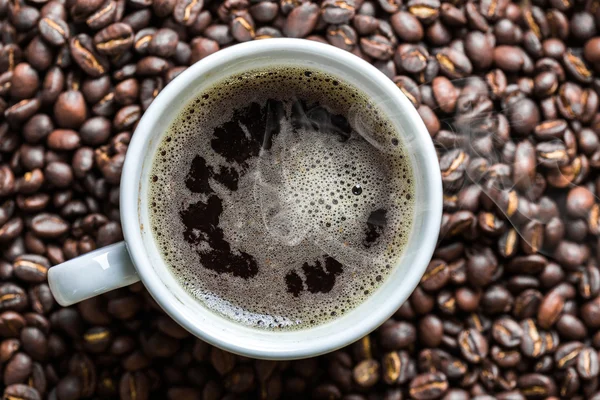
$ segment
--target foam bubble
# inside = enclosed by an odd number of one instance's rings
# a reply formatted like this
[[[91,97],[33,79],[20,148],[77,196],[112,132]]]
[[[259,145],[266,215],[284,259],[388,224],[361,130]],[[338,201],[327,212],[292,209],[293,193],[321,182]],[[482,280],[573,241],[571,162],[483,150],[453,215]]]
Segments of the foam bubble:
[[[284,67],[278,69],[256,70],[231,77],[201,93],[185,109],[165,134],[155,155],[150,185],[151,225],[164,259],[181,285],[211,310],[241,323],[260,328],[299,329],[326,322],[352,309],[372,293],[383,282],[402,253],[413,220],[412,169],[399,134],[392,130],[386,116],[360,91],[347,83],[319,71]],[[220,245],[244,267],[237,271],[218,271],[215,265],[202,265],[201,260],[224,260],[214,255]],[[195,206],[193,229],[185,225],[180,216]],[[190,179],[190,172],[194,167],[197,175]],[[211,241],[208,231],[220,239]],[[353,116],[345,123],[343,115]]]

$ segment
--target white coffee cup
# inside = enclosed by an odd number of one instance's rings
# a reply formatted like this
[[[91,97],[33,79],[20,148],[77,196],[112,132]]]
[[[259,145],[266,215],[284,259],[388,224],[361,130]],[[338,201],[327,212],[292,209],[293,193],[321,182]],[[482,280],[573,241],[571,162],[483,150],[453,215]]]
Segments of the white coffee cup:
[[[410,295],[420,280],[433,253],[438,236],[442,211],[442,188],[438,160],[430,137],[421,119],[412,104],[389,78],[367,62],[349,53],[331,46],[307,40],[291,39],[272,39],[240,44],[220,51],[194,64],[166,86],[143,115],[129,145],[121,179],[120,198],[121,220],[125,241],[99,249],[51,268],[48,274],[50,288],[58,303],[65,306],[141,280],[158,304],[176,321],[193,334],[211,344],[228,351],[251,357],[267,359],[295,359],[319,355],[350,344],[375,329],[394,313]],[[408,147],[414,171],[415,209],[413,226],[402,257],[385,281],[372,295],[357,307],[336,319],[322,325],[298,331],[273,331],[256,329],[236,323],[210,311],[180,286],[163,261],[150,229],[147,193],[151,164],[160,139],[177,115],[199,92],[228,76],[250,69],[283,65],[291,65],[316,69],[339,77],[355,86],[377,101],[380,107],[401,133],[404,146]]]

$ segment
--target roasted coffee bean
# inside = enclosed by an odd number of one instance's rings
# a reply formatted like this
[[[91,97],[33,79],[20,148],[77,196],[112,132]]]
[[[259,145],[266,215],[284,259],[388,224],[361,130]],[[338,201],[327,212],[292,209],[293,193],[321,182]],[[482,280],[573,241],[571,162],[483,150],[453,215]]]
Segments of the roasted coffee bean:
[[[67,232],[69,228],[69,224],[57,215],[45,213],[42,213],[37,215],[32,219],[31,223],[31,227],[34,233],[38,236],[44,238],[54,238],[59,236]]]
[[[462,354],[469,362],[475,363],[479,363],[488,355],[488,344],[485,338],[475,329],[468,329],[460,332],[458,339],[459,346]]]
[[[577,362],[576,368],[578,373],[581,378],[586,380],[591,379],[597,377],[600,369],[599,364],[598,355],[597,351],[588,347],[581,350],[578,357]]]
[[[441,397],[447,390],[449,386],[448,382],[444,374],[436,372],[417,375],[410,383],[409,391],[412,398],[419,399],[432,399]]]
[[[348,25],[333,25],[328,28],[326,35],[329,42],[333,45],[348,51],[351,51],[357,42],[357,36],[355,31]]]
[[[40,283],[45,281],[49,265],[50,267],[48,260],[43,257],[30,255],[25,255],[23,256],[17,257],[13,264],[15,276],[27,282],[35,282]]]
[[[576,365],[578,357],[583,347],[583,344],[579,342],[571,342],[560,345],[557,349],[555,355],[554,353],[555,364],[558,369],[565,369]]]
[[[316,25],[318,16],[320,11],[319,7],[315,4],[307,2],[295,8],[288,14],[283,31],[286,36],[299,38],[307,36],[312,31]]]
[[[13,384],[6,387],[3,394],[3,398],[7,399],[30,400],[41,400],[42,398],[37,390],[25,384],[19,384]]]
[[[6,364],[4,370],[4,376],[3,381],[6,386],[18,383],[24,383],[29,376],[32,370],[32,361],[31,357],[24,353],[20,352],[14,355]]]
[[[114,56],[122,53],[130,49],[133,45],[134,40],[132,28],[128,25],[123,23],[113,23],[96,34],[93,39],[94,46],[97,51],[102,54]]]
[[[94,48],[92,38],[84,34],[80,34],[71,38],[69,42],[70,51],[74,61],[78,64],[80,68],[92,77],[98,77],[106,73],[108,69],[108,62],[104,57],[98,54]]]
[[[542,328],[547,329],[551,327],[555,323],[559,317],[563,309],[565,300],[562,295],[557,292],[549,292],[544,298],[541,303],[539,308],[537,317],[538,323]]]
[[[364,387],[369,387],[374,385],[379,380],[380,374],[380,366],[378,362],[374,360],[364,360],[355,367],[353,371],[353,379],[359,386]]]
[[[54,113],[55,119],[59,127],[64,128],[77,129],[84,123],[87,116],[87,111],[84,97],[81,92],[74,90],[69,90],[60,94],[54,104]]]
[[[539,374],[527,374],[518,378],[518,382],[517,384],[522,393],[526,396],[552,396],[557,394],[556,386],[552,379],[546,376]]]
[[[47,16],[39,20],[38,27],[41,34],[47,42],[55,46],[61,46],[65,44],[70,36],[70,31],[69,27],[63,19],[52,16]]]
[[[189,26],[194,24],[199,14],[202,9],[204,4],[203,0],[177,0],[174,7],[173,12],[173,16],[176,22]]]
[[[152,36],[152,38],[148,44],[148,53],[156,56],[167,58],[175,54],[177,47],[179,39],[176,32],[170,29],[165,28],[157,30]]]
[[[432,260],[429,265],[425,273],[421,279],[421,285],[425,290],[429,290],[433,291],[438,290],[444,286],[448,282],[449,276],[449,271],[445,262],[441,260]]]

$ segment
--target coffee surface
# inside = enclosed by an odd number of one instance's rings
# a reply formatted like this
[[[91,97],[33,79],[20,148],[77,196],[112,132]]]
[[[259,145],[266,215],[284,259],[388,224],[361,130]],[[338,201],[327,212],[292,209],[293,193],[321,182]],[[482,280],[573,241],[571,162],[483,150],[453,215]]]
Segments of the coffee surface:
[[[283,67],[255,70],[230,77],[205,90],[186,106],[164,135],[155,156],[150,181],[151,226],[164,260],[180,284],[209,309],[245,325],[268,329],[300,329],[323,323],[344,314],[362,302],[383,282],[401,257],[413,223],[413,175],[409,158],[399,133],[377,106],[377,99],[369,99],[357,88],[317,70]]]

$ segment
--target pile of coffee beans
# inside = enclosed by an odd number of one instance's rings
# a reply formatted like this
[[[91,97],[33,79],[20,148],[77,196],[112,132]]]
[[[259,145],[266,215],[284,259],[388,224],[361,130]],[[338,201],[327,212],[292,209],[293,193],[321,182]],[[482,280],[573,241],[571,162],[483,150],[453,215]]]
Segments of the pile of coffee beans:
[[[452,0],[325,0],[319,3],[301,0],[0,0],[0,379],[4,400],[59,399],[297,399],[497,399],[600,398],[600,278],[599,261],[600,209],[600,115],[598,109],[600,86],[600,3],[596,0]],[[140,283],[67,308],[57,306],[45,281],[48,269],[61,262],[122,239],[118,208],[120,175],[128,144],[137,122],[161,89],[192,63],[237,42],[296,36],[327,43],[367,59],[394,81],[416,107],[437,146],[445,191],[443,222],[439,246],[418,288],[396,314],[376,331],[351,346],[322,357],[292,362],[259,361],[229,354],[193,338],[162,312]]]

